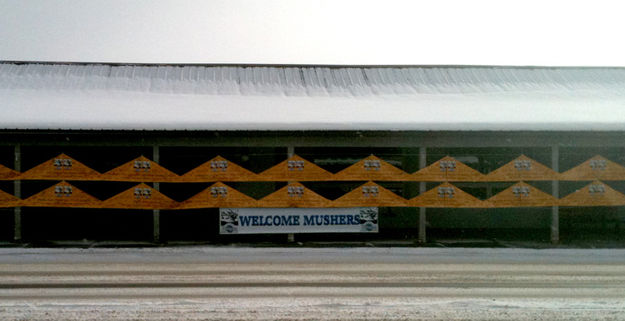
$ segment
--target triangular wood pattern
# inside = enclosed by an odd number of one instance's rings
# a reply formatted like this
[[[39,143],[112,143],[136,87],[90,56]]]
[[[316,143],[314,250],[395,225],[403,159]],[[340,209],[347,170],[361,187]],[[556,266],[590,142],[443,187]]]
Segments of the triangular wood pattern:
[[[485,181],[494,182],[500,182],[505,181],[509,182],[524,181],[543,181],[556,180],[559,178],[559,174],[548,167],[524,155],[522,155],[486,175],[484,179]],[[530,168],[528,169],[519,168],[516,166],[517,162],[522,162],[526,164],[530,164]]]
[[[199,193],[181,203],[178,207],[180,209],[209,208],[240,208],[257,207],[257,202],[255,199],[248,196],[227,185],[220,182],[217,182]],[[211,192],[214,187],[221,188],[226,188],[226,195],[222,196]]]
[[[412,207],[450,208],[487,208],[491,207],[490,202],[482,201],[463,191],[459,188],[449,183],[444,183],[432,189],[427,191],[424,193],[413,198],[408,201],[408,205]],[[439,188],[452,188],[454,193],[453,198],[443,197],[439,197]]]
[[[560,199],[558,204],[561,206],[620,206],[625,205],[625,195],[613,189],[606,184],[600,181],[594,181],[579,190],[578,190]],[[590,193],[590,187],[593,186],[601,186],[605,189],[604,193]]]
[[[145,182],[175,182],[179,181],[179,176],[147,158],[143,156],[137,158],[119,166],[102,174],[102,180],[109,181]],[[141,165],[142,164],[149,164],[149,168],[136,168],[135,164]]]
[[[327,171],[313,163],[298,156],[294,155],[288,159],[266,170],[258,175],[259,180],[266,181],[323,181],[332,180],[332,173]],[[303,164],[303,169],[299,169],[295,167],[289,167],[289,162],[297,162],[297,164]]]
[[[20,206],[35,207],[51,207],[100,208],[101,206],[101,201],[94,197],[84,192],[72,185],[64,181],[62,181],[22,201]]]
[[[217,156],[212,159],[181,176],[179,181],[186,182],[210,182],[225,181],[230,182],[253,181],[258,181],[258,175],[220,156]],[[228,165],[224,168],[220,168],[214,165],[224,164],[224,162]]]
[[[583,163],[561,174],[559,179],[567,181],[602,180],[606,181],[613,180],[625,180],[625,167],[622,166],[599,155],[597,155]],[[602,169],[596,166],[594,170],[590,165],[594,162],[604,162],[606,166]]]
[[[523,182],[519,182],[493,196],[487,200],[493,207],[498,208],[523,207],[541,207],[554,206],[558,205],[558,199],[530,185]],[[527,196],[520,194],[515,195],[514,191],[515,187],[520,188],[526,188],[529,192]]]
[[[17,178],[20,174],[20,173],[11,169],[5,166],[1,165],[0,166],[0,180],[12,180]]]
[[[325,208],[330,207],[331,201],[321,196],[297,182],[293,182],[257,201],[257,207],[270,208]],[[302,193],[298,196],[289,196],[289,188],[299,188]]]
[[[447,156],[412,174],[411,175],[411,179],[415,181],[436,182],[454,181],[471,182],[478,182],[483,181],[484,175],[450,156]],[[441,170],[441,161],[455,162],[456,167],[454,171],[445,170]]]
[[[332,206],[340,208],[347,207],[404,207],[408,206],[405,199],[379,185],[373,182],[369,181],[335,200],[332,202]],[[377,189],[377,193],[372,193],[371,187]]]
[[[178,203],[147,185],[142,183],[135,186],[102,202],[102,208],[128,209],[172,209],[178,206]],[[140,196],[135,196],[136,189],[141,189],[143,190],[148,189],[151,195],[147,198]]]
[[[64,154],[61,154],[23,173],[19,177],[19,179],[26,180],[77,180],[81,181],[100,180],[101,174],[70,157]],[[71,160],[71,166],[61,165],[60,167],[58,162],[62,160]]]
[[[0,191],[0,207],[4,208],[5,207],[11,207],[20,206],[20,199],[12,195],[1,190]]]
[[[372,155],[342,170],[334,175],[334,180],[339,181],[405,181],[411,180],[410,175],[387,162],[373,155]],[[378,167],[367,166],[373,162],[380,165]]]

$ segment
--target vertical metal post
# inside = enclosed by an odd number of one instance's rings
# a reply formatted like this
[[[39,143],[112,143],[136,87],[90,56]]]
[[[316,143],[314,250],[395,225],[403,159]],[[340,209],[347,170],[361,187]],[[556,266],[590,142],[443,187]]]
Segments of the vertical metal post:
[[[552,207],[551,224],[551,241],[553,245],[559,243],[559,208],[557,205]],[[552,168],[555,172],[559,172],[559,147],[555,144],[552,148]],[[555,180],[552,183],[552,196],[559,200],[559,181]]]
[[[294,147],[292,146],[288,146],[287,149],[287,157],[289,158],[293,156],[294,156],[295,152],[294,151]],[[289,233],[287,236],[287,240],[290,244],[291,243],[295,242],[295,236],[293,233]],[[288,182],[288,184],[291,184],[291,182]]]
[[[490,183],[486,183],[486,197],[487,199],[493,196],[493,192],[492,185]]]
[[[14,241],[19,242],[22,240],[21,207],[14,207]],[[21,145],[17,144],[14,148],[14,170],[21,172]],[[21,199],[21,180],[14,180],[14,196]]]
[[[153,242],[157,243],[161,241],[160,234],[160,209],[153,209]],[[157,163],[160,162],[160,153],[158,145],[154,145],[153,148],[153,158],[152,156],[153,161]],[[153,185],[154,190],[160,191],[160,186],[159,182],[154,182]]]
[[[418,238],[418,242],[422,244],[427,242],[426,235],[426,207],[420,207],[419,210]],[[426,153],[426,147],[419,147],[419,169],[425,168],[427,164]],[[419,195],[423,194],[426,190],[426,182],[420,182],[419,187]]]

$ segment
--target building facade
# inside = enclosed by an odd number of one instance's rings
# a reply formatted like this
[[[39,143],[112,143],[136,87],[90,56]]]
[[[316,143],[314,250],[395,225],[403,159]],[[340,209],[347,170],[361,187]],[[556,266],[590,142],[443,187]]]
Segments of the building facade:
[[[5,114],[0,123],[0,188],[4,239],[34,241],[55,239],[190,240],[224,241],[277,239],[276,235],[245,236],[219,235],[219,208],[377,208],[379,216],[379,234],[314,234],[297,236],[303,239],[332,239],[405,238],[426,242],[428,233],[437,237],[479,235],[534,234],[556,242],[582,228],[604,230],[607,225],[620,229],[625,203],[625,142],[625,114],[620,107],[625,101],[625,70],[614,68],[577,68],[276,66],[184,66],[6,63],[0,64],[0,105]]]

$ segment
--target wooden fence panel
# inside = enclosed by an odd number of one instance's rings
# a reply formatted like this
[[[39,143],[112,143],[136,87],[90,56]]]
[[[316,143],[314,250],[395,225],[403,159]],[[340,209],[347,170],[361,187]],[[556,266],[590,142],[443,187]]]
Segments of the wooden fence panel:
[[[26,180],[76,180],[80,181],[101,180],[101,174],[70,157],[64,154],[59,155],[23,173],[19,177],[19,179]]]
[[[0,208],[2,208],[20,206],[21,200],[18,198],[12,195],[1,190],[0,191]]]
[[[546,207],[558,205],[558,199],[530,185],[523,182],[519,182],[493,196],[487,200],[493,207],[498,208],[525,207]]]
[[[227,185],[220,182],[217,182],[199,193],[181,203],[178,207],[180,209],[209,208],[230,208],[228,207],[240,208],[257,207],[257,202],[255,199],[248,196]]]
[[[330,207],[331,203],[329,200],[321,196],[299,183],[293,182],[259,200],[257,203],[257,207],[272,208],[323,208]]]
[[[288,159],[270,168],[259,174],[259,179],[263,181],[325,181],[332,180],[333,176],[331,173],[313,163],[298,156],[294,155]]]
[[[334,175],[334,180],[341,181],[408,181],[412,178],[410,175],[400,169],[381,159],[373,155],[372,155],[342,170]]]
[[[408,205],[414,207],[446,208],[486,208],[491,207],[490,203],[480,200],[449,183],[444,183],[408,201]]]
[[[342,196],[332,202],[332,207],[403,207],[407,207],[407,201],[403,198],[383,187],[371,181],[364,184]]]
[[[452,181],[475,182],[483,181],[484,176],[483,174],[460,162],[449,156],[447,156],[412,174],[411,176],[413,181],[440,182]]]
[[[550,181],[559,179],[559,174],[548,167],[524,155],[522,155],[517,158],[497,169],[491,172],[485,176],[484,180],[490,182],[497,182],[506,181],[510,182],[523,181]]]
[[[142,156],[130,161],[102,174],[102,180],[109,181],[145,182],[175,182],[179,181],[179,176],[147,158]]]
[[[21,206],[34,207],[56,207],[79,208],[101,208],[101,201],[94,197],[84,192],[72,185],[64,181],[59,183],[36,194],[29,197],[21,202]]]
[[[595,181],[578,190],[560,199],[558,204],[561,206],[576,206],[580,207],[585,206],[620,206],[625,205],[625,195],[613,189],[606,184],[600,181]]]
[[[102,202],[102,208],[127,209],[172,209],[177,207],[178,203],[164,195],[158,191],[147,185],[142,183],[135,186]]]
[[[13,180],[17,178],[20,174],[20,173],[9,168],[5,166],[1,165],[0,166],[0,180]]]
[[[561,174],[559,179],[567,181],[574,181],[615,180],[625,180],[625,167],[624,167],[601,156],[597,155],[583,163]]]
[[[185,182],[224,182],[258,181],[258,175],[220,156],[214,158],[190,171],[181,176],[180,181]]]

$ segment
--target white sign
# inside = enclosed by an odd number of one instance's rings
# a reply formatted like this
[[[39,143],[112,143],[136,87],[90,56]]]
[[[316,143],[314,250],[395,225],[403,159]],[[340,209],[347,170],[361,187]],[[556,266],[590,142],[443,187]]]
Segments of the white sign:
[[[378,208],[372,207],[366,208],[220,208],[220,234],[239,234],[316,233],[378,233]]]

